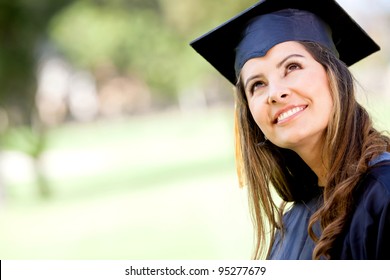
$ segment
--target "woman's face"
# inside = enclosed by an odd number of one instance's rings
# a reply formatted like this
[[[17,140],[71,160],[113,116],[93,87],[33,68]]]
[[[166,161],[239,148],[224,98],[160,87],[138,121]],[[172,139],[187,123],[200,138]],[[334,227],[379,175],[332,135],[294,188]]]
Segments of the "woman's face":
[[[279,44],[270,49],[264,57],[249,59],[242,68],[241,77],[251,113],[258,126],[269,140],[279,147],[291,149],[297,152],[314,152],[314,149],[322,149],[323,145],[324,133],[328,125],[333,105],[329,83],[325,70],[300,43],[290,41]]]

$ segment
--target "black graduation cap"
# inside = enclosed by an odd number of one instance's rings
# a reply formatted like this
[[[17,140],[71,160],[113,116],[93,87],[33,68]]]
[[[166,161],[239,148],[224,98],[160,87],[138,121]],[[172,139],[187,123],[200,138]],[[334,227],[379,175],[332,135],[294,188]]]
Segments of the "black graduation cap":
[[[266,23],[262,22],[260,27],[266,26],[263,30],[270,38],[278,37],[279,42],[294,40],[302,40],[300,36],[294,37],[293,32],[287,31],[282,34],[284,27],[272,27],[279,24],[279,20],[277,22],[267,17],[276,13],[289,13],[293,15],[295,21],[299,22],[298,28],[307,31],[313,26],[313,22],[312,15],[318,19],[313,21],[318,23],[319,32],[312,32],[308,39],[302,39],[316,41],[331,49],[335,47],[334,51],[338,53],[339,57],[345,64],[349,66],[355,63],[380,49],[379,47],[368,35],[347,13],[335,0],[262,0],[226,22],[191,42],[190,45],[225,77],[233,84],[236,85],[237,73],[237,67],[242,67],[242,61],[237,63],[236,58],[238,47],[242,42],[243,34],[248,27],[248,23],[258,18],[265,18]],[[313,35],[320,34],[324,38],[325,42],[321,39],[316,38],[310,39]],[[263,36],[260,40],[260,45],[269,39]],[[284,24],[287,29],[291,26],[291,22]],[[326,41],[326,36],[329,36],[331,43]],[[283,40],[283,36],[288,36],[289,39]],[[248,45],[254,45],[250,43]]]

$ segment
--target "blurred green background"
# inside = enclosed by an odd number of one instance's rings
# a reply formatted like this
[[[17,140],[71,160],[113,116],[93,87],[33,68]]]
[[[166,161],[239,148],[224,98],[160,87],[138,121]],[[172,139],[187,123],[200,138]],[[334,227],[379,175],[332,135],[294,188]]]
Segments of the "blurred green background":
[[[233,88],[187,45],[190,41],[256,2],[247,0],[60,0],[12,1],[0,0],[0,259],[250,259],[253,237],[245,190],[238,187],[234,164],[233,131]],[[376,126],[381,129],[389,129],[390,69],[390,3],[385,0],[353,0],[339,0],[340,4],[373,36],[383,50],[350,68],[359,82],[359,98],[373,115]]]

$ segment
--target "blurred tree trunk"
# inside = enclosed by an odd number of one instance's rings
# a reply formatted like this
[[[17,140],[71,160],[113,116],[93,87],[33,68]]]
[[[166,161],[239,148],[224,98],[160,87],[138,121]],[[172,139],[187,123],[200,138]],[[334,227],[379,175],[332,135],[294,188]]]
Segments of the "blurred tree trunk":
[[[36,177],[41,186],[39,191],[43,196],[49,193],[47,184],[41,182],[45,182],[43,173],[39,163],[39,158],[44,149],[44,129],[36,113],[35,98],[37,85],[36,74],[37,62],[39,58],[39,49],[42,44],[47,38],[47,24],[56,13],[67,4],[71,3],[71,0],[40,0],[30,1],[16,0],[12,1],[4,0],[0,0],[0,82],[1,86],[0,93],[0,110],[2,109],[7,112],[8,125],[12,127],[25,126],[30,127],[36,134],[38,141],[33,143],[37,146],[30,155],[34,158],[35,162]],[[0,193],[2,187],[0,180]]]

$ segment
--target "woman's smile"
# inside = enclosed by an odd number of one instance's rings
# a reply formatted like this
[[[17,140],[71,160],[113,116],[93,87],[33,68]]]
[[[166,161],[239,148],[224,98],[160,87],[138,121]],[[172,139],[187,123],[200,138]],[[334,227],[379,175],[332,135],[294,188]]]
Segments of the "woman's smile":
[[[307,108],[307,105],[304,105],[300,106],[294,106],[292,107],[290,106],[286,108],[279,111],[276,115],[275,120],[275,124],[283,124],[294,118],[294,117],[298,115],[302,112]]]

